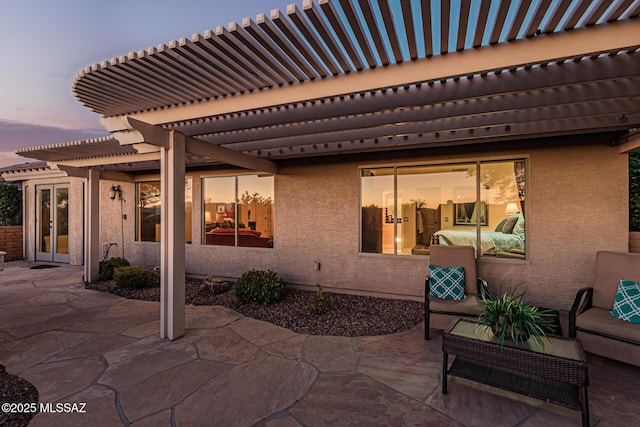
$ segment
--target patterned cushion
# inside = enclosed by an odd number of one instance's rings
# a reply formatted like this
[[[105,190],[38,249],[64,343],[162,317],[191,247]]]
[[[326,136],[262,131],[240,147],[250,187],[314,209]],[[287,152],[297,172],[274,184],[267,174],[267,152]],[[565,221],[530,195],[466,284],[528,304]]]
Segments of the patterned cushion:
[[[510,234],[512,233],[515,226],[518,221],[519,217],[520,214],[513,214],[507,221],[504,225],[502,231],[502,232],[506,234]]]
[[[614,303],[613,310],[610,312],[615,318],[633,323],[637,323],[640,324],[640,283],[630,281],[621,279],[617,291]]]
[[[505,224],[507,223],[508,219],[509,218],[505,218],[497,225],[495,231],[498,232],[502,232]]]
[[[429,277],[429,295],[438,298],[450,300],[461,300],[466,298],[465,289],[464,267],[441,267],[432,265],[428,265]]]

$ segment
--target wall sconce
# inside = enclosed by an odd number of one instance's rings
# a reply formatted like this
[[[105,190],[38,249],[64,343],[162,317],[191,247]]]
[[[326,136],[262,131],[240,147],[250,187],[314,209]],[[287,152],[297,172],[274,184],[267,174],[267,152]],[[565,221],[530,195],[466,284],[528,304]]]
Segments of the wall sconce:
[[[116,194],[121,201],[122,197],[122,194],[121,189],[119,185],[114,185],[110,188],[109,192],[109,196],[111,200],[115,200],[116,196]]]
[[[509,202],[511,203],[508,203],[506,208],[505,211],[505,215],[510,216],[515,214],[519,212],[519,209],[517,204],[513,202]]]

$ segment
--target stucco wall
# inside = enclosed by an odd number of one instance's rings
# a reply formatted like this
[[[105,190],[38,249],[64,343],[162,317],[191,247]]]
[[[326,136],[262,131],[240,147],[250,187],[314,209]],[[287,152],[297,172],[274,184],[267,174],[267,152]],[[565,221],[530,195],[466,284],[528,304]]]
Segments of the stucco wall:
[[[492,289],[497,290],[502,286],[506,290],[520,283],[531,300],[551,307],[569,310],[577,289],[592,284],[596,251],[601,250],[628,251],[628,156],[618,154],[617,149],[603,145],[551,148],[530,151],[528,198],[529,205],[528,218],[529,232],[527,242],[528,262],[516,263],[480,260],[480,273],[491,282]]]
[[[312,286],[319,284],[327,289],[421,300],[423,296],[423,279],[428,256],[396,256],[359,253],[359,184],[358,167],[389,165],[407,162],[443,162],[523,156],[529,158],[527,205],[527,261],[480,259],[479,270],[494,291],[509,290],[518,284],[526,288],[530,299],[550,307],[568,309],[578,288],[591,284],[595,254],[599,250],[628,250],[628,176],[627,157],[603,142],[580,146],[547,144],[547,148],[523,149],[519,151],[466,152],[456,155],[436,155],[427,150],[418,157],[411,151],[395,153],[393,160],[322,162],[293,166],[282,165],[275,179],[275,242],[274,249],[201,246],[201,177],[214,174],[210,172],[187,173],[193,178],[193,243],[186,245],[186,268],[189,273],[237,277],[250,268],[273,269],[291,283]],[[124,256],[136,265],[154,267],[160,264],[160,248],[157,242],[135,242],[135,184],[102,180],[100,187],[100,235],[101,259],[108,243],[115,243],[108,256]],[[35,237],[35,186],[41,184],[68,183],[71,195],[70,226],[70,256],[72,265],[83,263],[82,244],[83,180],[73,178],[45,179],[25,182],[26,212],[25,229],[26,257],[33,260]],[[108,189],[115,184],[122,188],[123,201],[108,199]],[[159,179],[157,174],[137,179]],[[569,138],[561,141],[565,144],[575,141]]]
[[[187,269],[190,273],[237,277],[244,271],[253,268],[273,269],[291,283],[313,286],[319,284],[328,289],[339,289],[345,292],[370,293],[403,298],[422,299],[424,272],[429,258],[425,256],[394,256],[374,254],[359,254],[359,228],[358,167],[364,163],[343,162],[301,166],[283,166],[275,179],[275,248],[268,249],[202,246],[200,242],[200,174],[193,174],[194,206],[193,244],[187,245]],[[529,158],[527,261],[480,259],[479,271],[494,291],[509,290],[518,285],[527,290],[528,297],[538,303],[565,310],[569,308],[577,289],[591,283],[596,250],[628,250],[627,157],[617,153],[616,149],[601,143],[596,145],[568,146],[524,150],[519,152],[467,153],[456,156],[400,157],[391,162],[375,161],[375,165],[422,161],[449,161],[510,156]],[[134,241],[126,243],[127,258],[140,265],[153,266],[159,264],[159,244]],[[127,201],[129,219],[125,224],[125,239],[133,238],[133,203]],[[114,213],[103,209],[106,218],[117,218]],[[108,233],[120,235],[110,223]],[[133,197],[133,186],[127,191]]]
[[[136,258],[136,252],[134,247],[135,227],[135,185],[132,183],[103,180],[100,183],[100,259],[102,260],[106,254],[107,247],[110,243],[115,244],[109,249],[108,257],[123,257],[129,259]],[[121,189],[122,199],[117,198],[112,201],[109,196],[109,189],[114,185],[119,185]],[[141,255],[137,259],[144,259]]]

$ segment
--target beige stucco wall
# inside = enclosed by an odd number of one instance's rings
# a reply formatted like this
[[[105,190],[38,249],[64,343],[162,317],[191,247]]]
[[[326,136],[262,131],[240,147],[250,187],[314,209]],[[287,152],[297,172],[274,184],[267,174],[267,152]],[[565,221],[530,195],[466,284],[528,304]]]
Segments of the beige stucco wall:
[[[275,178],[275,245],[274,249],[206,246],[201,244],[201,178],[214,172],[186,173],[193,178],[193,243],[186,245],[186,268],[188,273],[235,277],[252,268],[275,270],[290,283],[311,286],[318,284],[330,290],[403,298],[422,299],[424,274],[428,260],[428,256],[397,256],[359,253],[359,182],[358,167],[420,162],[447,162],[468,160],[525,157],[529,159],[527,205],[527,260],[481,259],[479,263],[480,274],[487,280],[494,291],[509,290],[520,284],[534,302],[565,310],[570,307],[576,290],[591,283],[595,253],[599,250],[628,251],[628,158],[603,141],[597,145],[549,145],[545,148],[523,149],[519,151],[466,152],[456,155],[433,155],[431,151],[395,153],[393,161],[379,160],[330,162],[326,161],[294,166],[284,164]],[[100,235],[101,259],[107,243],[116,243],[108,255],[126,257],[135,265],[154,267],[160,264],[160,248],[157,242],[135,242],[135,184],[102,180],[100,187]],[[72,210],[70,227],[74,234],[70,242],[72,264],[82,264],[82,179],[31,180],[25,183],[30,207],[25,224],[35,224],[35,184],[70,182]],[[32,260],[35,226],[26,226],[27,255]],[[122,186],[123,201],[108,199],[108,189],[115,184]],[[160,179],[157,174],[137,179]],[[575,142],[570,138],[561,142]]]
[[[592,285],[595,255],[598,250],[628,251],[628,156],[618,154],[617,149],[603,145],[551,148],[530,151],[528,207],[529,232],[527,242],[528,262],[518,263],[480,261],[480,273],[490,279],[493,288],[498,289],[503,283],[505,289],[521,283],[532,300],[553,307],[569,310],[577,289]]]
[[[529,160],[527,205],[528,229],[527,243],[528,261],[480,259],[479,270],[494,291],[509,290],[520,284],[531,300],[554,308],[569,309],[577,289],[590,283],[596,250],[628,250],[627,157],[603,143],[598,145],[556,147],[524,150],[517,152],[468,153],[455,156],[400,157],[391,162],[347,162],[300,166],[283,166],[275,179],[275,248],[271,249],[204,246],[200,244],[200,174],[193,174],[194,204],[193,244],[187,246],[187,270],[191,273],[236,277],[250,268],[273,269],[291,283],[313,286],[318,283],[327,289],[417,299],[422,299],[424,272],[429,259],[425,256],[404,257],[374,254],[359,254],[359,225],[358,166],[423,161],[445,161],[526,156]],[[159,264],[159,244],[129,241],[126,247],[127,258],[138,264],[152,266]],[[125,235],[133,237],[133,209]]]

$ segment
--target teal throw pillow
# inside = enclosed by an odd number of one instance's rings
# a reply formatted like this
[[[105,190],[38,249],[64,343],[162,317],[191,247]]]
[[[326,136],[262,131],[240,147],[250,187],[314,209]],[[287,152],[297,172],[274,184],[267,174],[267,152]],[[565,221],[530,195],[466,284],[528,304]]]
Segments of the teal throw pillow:
[[[438,298],[450,300],[461,300],[466,298],[465,289],[464,267],[441,267],[432,265],[428,265],[429,279],[429,295]]]
[[[640,283],[621,279],[617,291],[614,302],[613,310],[609,312],[616,318],[633,323],[637,323],[640,324]]]

